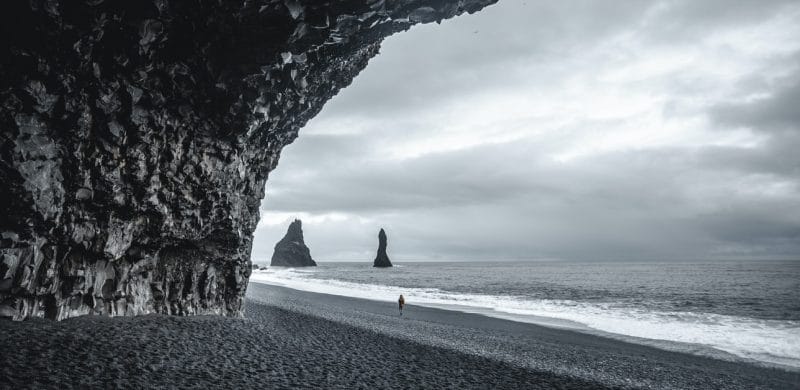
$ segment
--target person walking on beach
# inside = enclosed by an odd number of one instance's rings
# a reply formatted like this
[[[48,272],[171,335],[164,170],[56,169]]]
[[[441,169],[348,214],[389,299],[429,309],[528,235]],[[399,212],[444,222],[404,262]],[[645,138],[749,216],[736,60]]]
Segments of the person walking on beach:
[[[401,294],[398,300],[400,317],[403,313],[403,309],[405,302],[405,300],[402,294]]]

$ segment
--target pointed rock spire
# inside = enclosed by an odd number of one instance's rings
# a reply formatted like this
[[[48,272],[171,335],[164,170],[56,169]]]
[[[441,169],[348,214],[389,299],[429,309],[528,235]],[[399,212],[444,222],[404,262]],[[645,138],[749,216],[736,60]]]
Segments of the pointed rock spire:
[[[374,261],[374,267],[393,267],[386,252],[387,244],[387,237],[384,229],[381,229],[378,235],[379,245],[376,257]]]

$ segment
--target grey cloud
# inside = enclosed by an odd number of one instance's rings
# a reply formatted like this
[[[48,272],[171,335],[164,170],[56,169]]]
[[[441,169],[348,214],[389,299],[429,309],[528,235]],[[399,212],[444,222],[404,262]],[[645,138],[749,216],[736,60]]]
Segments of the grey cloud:
[[[778,137],[772,137],[765,141],[765,145],[756,148],[734,147],[705,147],[695,153],[698,164],[708,168],[720,171],[735,171],[746,173],[773,175],[794,181],[800,176],[800,157],[797,153],[800,148],[800,134],[796,133]]]
[[[749,103],[729,104],[720,105],[712,110],[712,118],[723,125],[745,126],[757,131],[783,130],[800,131],[800,80],[800,72],[789,77],[778,80],[770,96]]]
[[[800,74],[800,70],[790,76],[779,79],[765,90],[772,92],[767,96],[747,103],[726,103],[713,106],[709,111],[709,118],[718,125],[722,132],[732,128],[745,127],[766,137],[764,145],[757,148],[715,148],[704,155],[703,161],[721,168],[726,167],[745,171],[779,175],[796,181],[800,174],[800,136]],[[743,89],[742,94],[757,92],[764,89],[764,85],[758,85],[757,88]]]
[[[661,16],[673,25],[686,26],[690,25],[711,27],[732,26],[730,25],[740,26],[744,23],[762,21],[783,13],[787,7],[796,4],[793,0],[740,0],[736,1],[722,0],[709,0],[701,2],[689,0],[676,0],[665,2],[665,11]]]
[[[793,214],[786,214],[785,206],[790,205],[797,208],[799,202],[788,202],[788,204],[779,204],[777,209],[760,209],[751,205],[740,205],[740,209],[733,213],[716,213],[697,217],[699,223],[707,230],[714,233],[714,237],[725,241],[743,243],[757,243],[780,244],[784,246],[790,246],[796,251],[800,245],[800,219]]]
[[[586,50],[599,43],[606,37],[620,31],[642,14],[651,4],[638,1],[602,2],[580,0],[565,4],[536,1],[510,1],[503,5],[488,8],[479,14],[463,16],[447,22],[449,29],[442,29],[436,25],[421,25],[413,28],[431,32],[426,34],[398,34],[384,42],[382,52],[354,82],[352,88],[342,91],[332,105],[331,115],[383,116],[387,113],[409,112],[419,108],[431,107],[434,102],[516,85],[520,79],[537,78],[536,74],[518,72],[518,64],[546,64],[563,59],[569,52]],[[426,94],[420,94],[419,84],[436,87],[426,89]],[[377,71],[375,67],[389,70]]]
[[[431,103],[516,86],[522,80],[536,80],[543,83],[551,82],[552,78],[537,79],[536,67],[554,65],[568,75],[571,66],[567,61],[572,54],[591,50],[615,35],[627,33],[646,47],[657,44],[674,44],[680,40],[690,42],[704,38],[716,28],[762,22],[767,18],[778,15],[795,2],[790,0],[770,1],[730,1],[724,0],[702,1],[659,1],[655,2],[627,1],[602,2],[582,0],[564,2],[510,1],[473,15],[466,15],[446,22],[447,30],[437,25],[424,25],[413,27],[426,33],[396,35],[385,41],[383,51],[354,82],[353,87],[345,90],[332,102],[331,116],[346,115],[383,117],[388,113],[395,114],[433,107]],[[686,80],[685,88],[699,88],[701,80]],[[653,20],[647,26],[640,23],[648,13],[653,13]],[[434,86],[422,94],[418,85]],[[522,72],[518,69],[521,64],[529,68]]]
[[[542,184],[519,180],[520,164],[525,164],[524,157],[517,154],[518,160],[511,164],[506,163],[511,160],[509,150],[502,150],[501,144],[486,147],[466,149],[450,153],[441,153],[426,155],[420,158],[403,160],[380,160],[344,159],[339,155],[326,164],[325,157],[313,160],[314,168],[303,169],[303,162],[289,162],[301,172],[310,172],[310,175],[294,175],[290,173],[281,176],[275,196],[268,195],[263,208],[274,211],[307,211],[311,212],[332,211],[372,211],[442,207],[475,203],[496,202],[533,191],[540,192],[555,191]],[[290,150],[298,156],[317,156],[313,151],[328,148],[318,143],[339,144],[343,141],[331,136],[321,137],[312,136],[307,140],[298,141],[297,150]],[[507,158],[493,161],[488,158],[506,153]],[[284,158],[291,159],[288,152]]]
[[[793,2],[704,1],[616,2],[576,1],[564,2],[505,1],[480,13],[446,22],[443,26],[421,26],[385,41],[384,51],[301,132],[298,141],[285,149],[278,169],[271,174],[261,211],[322,216],[337,212],[342,218],[303,223],[307,241],[317,259],[371,260],[378,227],[388,228],[391,254],[396,259],[526,259],[535,258],[665,260],[699,258],[797,258],[800,254],[800,118],[796,107],[800,99],[800,78],[796,68],[797,52],[763,60],[765,73],[740,75],[730,101],[698,101],[704,91],[722,87],[719,81],[698,73],[672,74],[666,80],[667,102],[660,114],[667,118],[705,118],[719,134],[750,127],[764,142],[752,146],[733,145],[661,146],[597,154],[559,163],[548,157],[588,130],[613,131],[622,122],[595,120],[580,121],[506,142],[480,145],[399,160],[385,154],[386,146],[432,137],[442,123],[429,123],[439,109],[474,95],[514,91],[521,83],[557,89],[570,74],[591,65],[570,63],[570,55],[595,48],[615,36],[633,36],[632,50],[690,42],[717,31],[762,23],[794,6]],[[269,259],[274,244],[285,232],[284,224],[261,226],[253,246],[255,258]],[[526,117],[494,118],[502,127],[539,129],[535,111]],[[766,97],[745,103],[730,103],[759,93]],[[655,16],[651,25],[641,24],[648,12]],[[655,81],[640,81],[645,89]],[[496,134],[486,133],[487,143]]]
[[[327,166],[306,183],[276,179],[277,184],[287,187],[263,203],[266,209],[276,211],[322,213],[333,211],[361,215],[385,222],[406,236],[399,246],[406,257],[415,258],[445,253],[461,258],[505,257],[510,258],[548,257],[589,258],[608,257],[677,256],[690,257],[726,243],[742,243],[745,236],[752,245],[765,245],[785,239],[800,228],[800,221],[781,217],[785,210],[800,209],[800,204],[790,199],[754,199],[727,193],[697,193],[697,184],[719,184],[725,180],[713,166],[698,165],[704,158],[693,150],[652,150],[600,156],[578,164],[547,164],[536,158],[534,145],[518,141],[510,144],[488,145],[453,152],[428,155],[413,160],[376,165]],[[704,209],[709,202],[716,206],[711,210]],[[696,197],[705,198],[697,205]]]
[[[660,1],[651,8],[654,12],[651,23],[640,27],[644,30],[638,37],[644,42],[666,44],[703,39],[717,29],[729,27],[747,27],[786,13],[795,11],[796,2],[792,0],[708,0],[704,1],[682,0]]]

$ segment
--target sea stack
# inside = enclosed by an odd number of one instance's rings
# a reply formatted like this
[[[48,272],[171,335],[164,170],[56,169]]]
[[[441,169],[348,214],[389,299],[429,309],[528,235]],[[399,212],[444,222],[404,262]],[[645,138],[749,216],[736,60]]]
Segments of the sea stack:
[[[285,236],[276,244],[270,266],[298,267],[315,266],[317,265],[311,257],[309,249],[304,242],[301,220],[295,219],[290,225]]]
[[[379,267],[383,268],[388,267],[393,267],[386,252],[387,242],[387,237],[385,232],[382,228],[378,235],[379,245],[376,257],[374,261],[374,267]]]

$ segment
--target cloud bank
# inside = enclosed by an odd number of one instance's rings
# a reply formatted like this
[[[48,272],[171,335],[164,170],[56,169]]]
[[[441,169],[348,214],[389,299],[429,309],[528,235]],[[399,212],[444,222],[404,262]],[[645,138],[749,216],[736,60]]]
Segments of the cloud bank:
[[[298,140],[284,150],[279,167],[270,176],[253,250],[254,261],[266,261],[292,218],[302,217],[307,241],[316,260],[372,260],[379,227],[387,229],[390,253],[394,260],[489,260],[498,259],[645,260],[800,258],[800,94],[800,5],[792,1],[715,1],[603,2],[572,0],[558,3],[506,0],[475,15],[463,16],[439,25],[423,25],[385,40],[381,54],[302,131]]]

